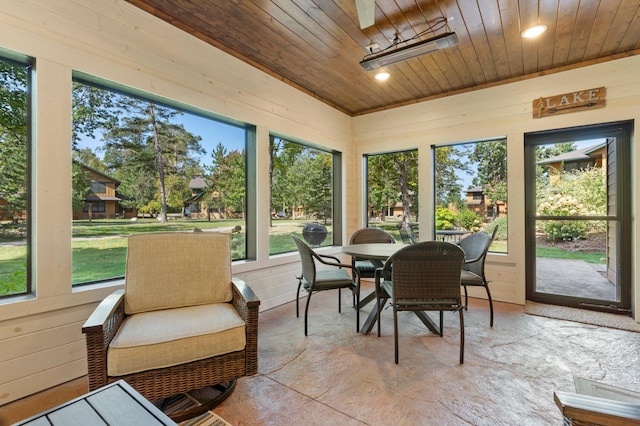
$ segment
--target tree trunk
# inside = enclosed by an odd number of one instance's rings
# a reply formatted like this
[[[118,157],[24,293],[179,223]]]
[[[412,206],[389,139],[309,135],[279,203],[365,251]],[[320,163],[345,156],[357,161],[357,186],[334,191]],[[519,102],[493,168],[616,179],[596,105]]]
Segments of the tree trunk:
[[[149,107],[153,130],[153,143],[155,158],[159,176],[159,184],[161,203],[160,221],[163,223],[167,223],[167,201],[165,185],[165,179],[164,166],[162,156],[162,152],[159,139],[159,133],[153,104],[149,104]]]

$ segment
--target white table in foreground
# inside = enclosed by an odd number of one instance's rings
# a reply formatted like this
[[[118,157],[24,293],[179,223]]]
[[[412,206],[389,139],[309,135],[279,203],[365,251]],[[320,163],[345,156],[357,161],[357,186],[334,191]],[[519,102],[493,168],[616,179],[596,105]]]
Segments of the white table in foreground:
[[[133,425],[161,425],[168,426],[177,424],[123,380],[119,380],[39,414],[17,423],[13,426],[22,425],[36,426],[53,425],[122,425],[126,424]]]

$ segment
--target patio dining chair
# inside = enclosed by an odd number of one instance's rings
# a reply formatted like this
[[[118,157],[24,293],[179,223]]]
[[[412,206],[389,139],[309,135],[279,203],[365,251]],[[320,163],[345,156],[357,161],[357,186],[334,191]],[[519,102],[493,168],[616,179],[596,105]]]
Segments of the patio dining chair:
[[[422,311],[439,311],[439,335],[443,336],[443,311],[459,311],[460,323],[460,364],[464,363],[464,320],[460,289],[461,269],[464,262],[464,252],[455,244],[439,241],[425,241],[402,248],[387,260],[383,268],[377,270],[375,279],[377,299],[377,308],[378,337],[381,333],[380,314],[385,300],[390,298],[393,310],[394,330],[395,363],[399,363],[398,336],[398,311],[413,311],[417,314],[422,314]]]
[[[465,309],[468,309],[468,297],[467,286],[471,286],[484,287],[487,294],[490,310],[490,326],[493,327],[494,319],[494,313],[491,294],[489,288],[489,282],[486,277],[485,272],[485,262],[488,251],[494,239],[498,229],[496,225],[491,235],[485,232],[478,232],[467,236],[461,239],[458,244],[465,253],[465,263],[462,270],[461,283],[464,289],[465,299]]]
[[[350,238],[349,245],[373,243],[387,243],[392,244],[396,242],[395,238],[392,235],[380,228],[367,227],[355,231]],[[374,278],[376,269],[383,266],[383,261],[375,259],[365,259],[352,256],[352,267],[358,270],[357,278]],[[360,287],[360,281],[356,284]]]
[[[322,255],[315,252],[308,244],[295,234],[291,234],[299,252],[302,268],[302,272],[298,277],[298,284],[296,298],[296,316],[299,317],[299,297],[301,288],[304,288],[308,294],[305,308],[304,321],[304,326],[305,336],[308,336],[308,311],[312,294],[316,292],[331,290],[338,290],[338,312],[341,312],[341,290],[344,288],[351,289],[353,297],[353,304],[356,309],[356,331],[359,331],[359,281],[358,271],[350,265],[341,263],[337,257],[329,255]],[[331,268],[323,269],[318,269],[316,263],[329,266]],[[351,269],[355,276],[355,280],[345,269]]]

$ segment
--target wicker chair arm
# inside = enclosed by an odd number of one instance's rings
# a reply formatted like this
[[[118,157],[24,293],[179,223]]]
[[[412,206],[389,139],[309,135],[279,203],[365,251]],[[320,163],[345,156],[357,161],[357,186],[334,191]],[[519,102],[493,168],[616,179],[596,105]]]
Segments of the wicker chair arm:
[[[315,258],[321,263],[330,266],[341,268],[346,268],[351,269],[352,273],[352,278],[357,282],[359,282],[360,272],[355,266],[353,261],[351,265],[347,264],[340,263],[340,260],[336,257],[331,255],[327,255],[319,254],[315,252],[312,252]],[[328,261],[323,259],[330,259],[333,261]]]
[[[103,333],[112,337],[104,343],[107,347],[123,320],[124,316],[123,304],[124,302],[124,290],[120,289],[115,291],[103,299],[83,325],[82,331],[84,334],[95,333]]]
[[[319,261],[326,264],[341,264],[340,259],[335,256],[331,255],[319,254],[315,253],[320,257]],[[333,262],[328,262],[322,259],[331,259],[332,261]]]
[[[376,293],[383,296],[386,292],[382,288],[382,282],[385,281],[391,280],[391,271],[382,267],[380,268],[376,268],[374,275],[375,283]]]
[[[348,264],[344,264],[340,262],[339,258],[335,257],[336,256],[319,254],[316,253],[319,262],[326,265],[333,266],[341,268],[346,268],[353,269],[355,272],[356,270],[353,265]],[[333,261],[328,261],[323,259],[330,259]]]
[[[233,294],[232,303],[243,319],[246,323],[248,320],[248,313],[253,309],[257,310],[260,304],[260,301],[249,285],[244,281],[233,276],[232,281],[232,286]]]
[[[237,278],[232,278],[232,286],[233,294],[232,303],[245,323],[246,349],[246,375],[255,375],[258,371],[258,318],[260,301],[251,288],[244,281]]]
[[[82,331],[86,336],[88,375],[89,389],[92,390],[99,388],[108,384],[107,369],[107,350],[110,343],[118,330],[124,319],[124,290],[116,290],[105,298],[97,307],[87,320],[83,326]]]
[[[477,258],[469,259],[465,259],[464,263],[467,264],[476,262],[482,259],[482,257],[486,254],[480,254],[482,255],[475,257]]]

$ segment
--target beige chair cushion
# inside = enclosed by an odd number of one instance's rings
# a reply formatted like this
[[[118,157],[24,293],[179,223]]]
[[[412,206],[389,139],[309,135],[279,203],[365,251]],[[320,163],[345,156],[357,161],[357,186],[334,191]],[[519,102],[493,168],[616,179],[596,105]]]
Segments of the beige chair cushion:
[[[125,312],[130,315],[142,312],[213,303],[229,302],[232,298],[231,279],[231,258],[229,234],[223,233],[201,232],[197,233],[152,233],[129,236],[126,269],[125,294]]]
[[[245,324],[231,303],[219,303],[141,313],[127,317],[109,346],[107,357],[107,371],[109,376],[121,376],[127,374],[186,363],[244,349],[246,344]]]

